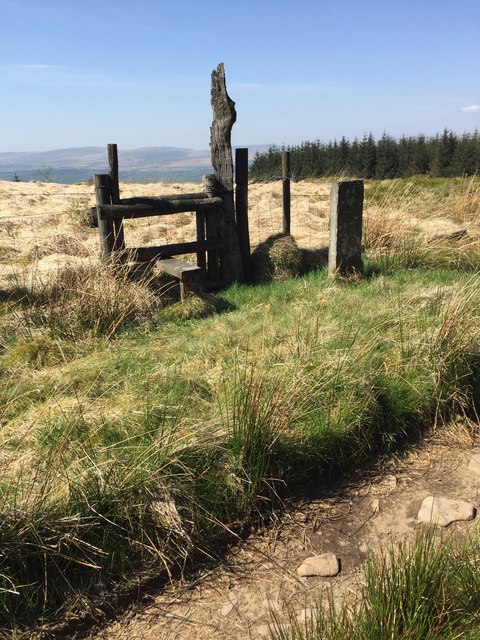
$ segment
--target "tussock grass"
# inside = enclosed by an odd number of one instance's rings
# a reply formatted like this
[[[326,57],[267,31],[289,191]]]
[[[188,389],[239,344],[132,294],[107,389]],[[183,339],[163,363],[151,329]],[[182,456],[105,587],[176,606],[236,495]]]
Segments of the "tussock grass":
[[[302,253],[293,237],[279,234],[270,237],[256,248],[252,255],[252,260],[255,282],[280,281],[298,276],[304,271],[303,258]]]
[[[370,556],[365,569],[365,585],[358,600],[352,604],[334,602],[334,594],[330,594],[326,602],[319,599],[318,606],[312,618],[304,626],[292,614],[289,624],[283,626],[277,618],[273,622],[273,639],[278,640],[381,640],[387,638],[409,638],[435,640],[469,637],[477,637],[480,623],[480,575],[479,571],[480,553],[480,540],[478,531],[465,542],[455,542],[451,537],[440,542],[435,539],[433,529],[420,531],[413,543],[402,543],[377,556]]]
[[[55,272],[42,275],[34,270],[18,280],[16,289],[23,305],[14,307],[12,316],[17,329],[29,336],[35,328],[42,328],[57,338],[74,339],[88,332],[94,335],[112,336],[122,327],[133,324],[139,324],[149,319],[162,305],[162,301],[155,289],[152,275],[139,280],[132,279],[128,266],[116,265],[102,265],[94,264],[68,266]]]
[[[477,272],[480,256],[480,230],[477,222],[480,209],[480,182],[477,177],[435,181],[416,177],[415,179],[386,181],[370,185],[367,189],[363,242],[367,256],[381,263],[383,269],[443,267]],[[458,227],[459,223],[464,224],[463,228]]]

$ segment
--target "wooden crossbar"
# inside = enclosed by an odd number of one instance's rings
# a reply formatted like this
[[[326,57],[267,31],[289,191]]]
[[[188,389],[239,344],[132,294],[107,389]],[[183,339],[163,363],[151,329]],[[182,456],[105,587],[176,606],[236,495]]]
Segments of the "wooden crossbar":
[[[225,247],[224,243],[217,241],[205,241],[201,242],[198,241],[194,242],[188,242],[157,246],[151,246],[127,248],[121,254],[126,257],[127,261],[144,262],[159,260],[180,255],[190,254],[207,251],[222,251]]]
[[[100,220],[133,219],[143,217],[162,215],[169,215],[184,212],[209,211],[220,210],[223,205],[223,200],[219,197],[208,198],[204,197],[200,198],[131,198],[136,202],[126,202],[121,199],[119,204],[99,204],[96,208]]]

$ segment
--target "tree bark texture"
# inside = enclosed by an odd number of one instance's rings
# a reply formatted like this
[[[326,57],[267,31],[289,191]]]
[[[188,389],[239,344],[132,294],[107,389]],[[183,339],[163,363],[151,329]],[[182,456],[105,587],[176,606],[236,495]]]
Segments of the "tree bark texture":
[[[231,142],[231,131],[236,119],[235,102],[227,95],[224,66],[222,62],[212,73],[211,80],[211,102],[213,114],[213,122],[211,128],[211,157],[216,179],[225,190],[223,197],[225,212],[225,238],[226,250],[223,262],[224,270],[222,277],[225,285],[235,281],[243,281],[244,278],[239,239],[235,216],[235,211],[233,193],[234,186],[233,171],[233,160]]]

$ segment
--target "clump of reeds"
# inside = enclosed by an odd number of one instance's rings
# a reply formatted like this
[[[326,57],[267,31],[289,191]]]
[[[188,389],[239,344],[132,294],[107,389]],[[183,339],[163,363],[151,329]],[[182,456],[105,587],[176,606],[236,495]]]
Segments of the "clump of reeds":
[[[274,617],[272,626],[274,640],[379,640],[403,638],[429,640],[436,640],[466,637],[476,638],[480,621],[480,541],[477,533],[465,543],[455,543],[451,538],[437,543],[432,529],[420,532],[412,544],[404,542],[389,549],[386,554],[378,556],[371,555],[365,570],[365,585],[357,601],[350,605],[334,601],[334,594],[330,594],[326,604],[320,600],[311,619],[302,625],[294,615],[290,616],[289,624],[282,624],[278,617]]]

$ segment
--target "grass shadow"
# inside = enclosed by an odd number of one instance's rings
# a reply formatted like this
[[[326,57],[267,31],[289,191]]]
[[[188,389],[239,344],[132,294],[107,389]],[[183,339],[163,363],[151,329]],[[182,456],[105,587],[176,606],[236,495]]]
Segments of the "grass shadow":
[[[13,287],[9,289],[0,289],[0,303],[19,302],[26,304],[29,302],[31,295],[29,291],[24,287]]]

